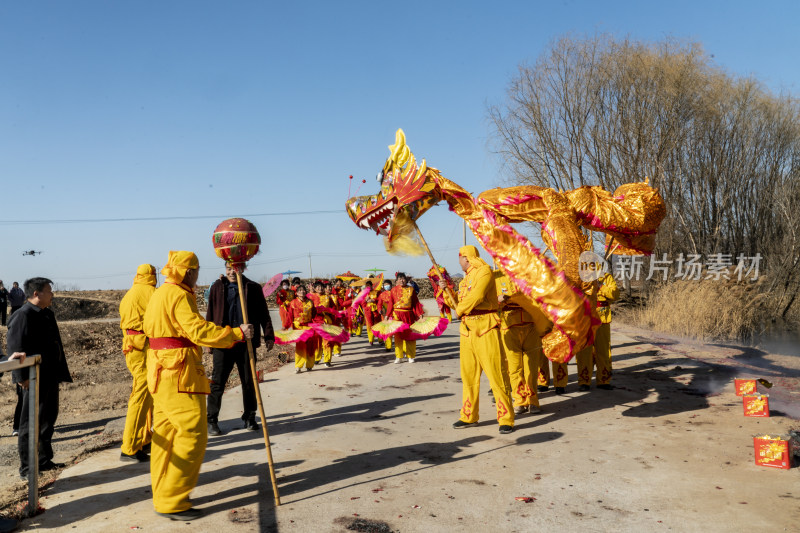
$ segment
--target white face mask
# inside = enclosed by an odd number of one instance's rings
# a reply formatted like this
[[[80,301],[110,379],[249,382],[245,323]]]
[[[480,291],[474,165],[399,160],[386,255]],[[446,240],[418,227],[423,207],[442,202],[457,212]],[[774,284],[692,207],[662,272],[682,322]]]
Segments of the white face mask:
[[[386,285],[383,285],[384,290],[390,290],[391,288],[392,287],[388,284],[384,284]]]

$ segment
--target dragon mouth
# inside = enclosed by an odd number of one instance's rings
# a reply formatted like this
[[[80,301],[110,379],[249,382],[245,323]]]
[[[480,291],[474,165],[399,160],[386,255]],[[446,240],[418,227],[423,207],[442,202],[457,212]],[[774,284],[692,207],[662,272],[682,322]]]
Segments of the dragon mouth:
[[[378,209],[361,219],[358,224],[364,229],[372,229],[378,234],[388,236],[389,234],[390,224],[394,214],[394,202],[389,202]]]

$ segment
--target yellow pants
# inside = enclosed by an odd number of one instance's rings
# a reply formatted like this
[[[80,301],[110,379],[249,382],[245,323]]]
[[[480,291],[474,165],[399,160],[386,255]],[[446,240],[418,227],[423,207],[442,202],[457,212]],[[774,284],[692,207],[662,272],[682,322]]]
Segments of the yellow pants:
[[[332,353],[335,355],[341,355],[341,343],[332,343]]]
[[[295,344],[295,368],[303,368],[312,369],[315,363],[315,359],[313,355],[314,347],[313,338],[303,342],[299,342]]]
[[[467,423],[476,423],[479,418],[479,396],[481,371],[486,373],[496,401],[497,419],[500,425],[514,425],[514,414],[511,404],[510,388],[508,375],[504,368],[503,360],[501,351],[499,329],[493,329],[480,336],[471,331],[469,336],[461,335],[460,340],[460,369],[462,382],[463,398],[460,414],[460,420]]]
[[[556,363],[547,359],[543,352],[541,352],[538,374],[538,385],[543,386],[549,386],[551,373],[549,368],[552,368],[554,387],[567,387],[568,379],[567,363]]]
[[[395,335],[395,355],[397,359],[402,359],[405,353],[409,359],[414,359],[416,355],[416,340],[407,340],[398,338]],[[389,348],[391,345],[391,341],[389,341]]]
[[[386,350],[391,350],[392,348],[392,337],[387,337],[384,342]]]
[[[372,327],[367,327],[367,335],[369,344],[372,345],[372,344],[374,340],[374,334],[371,328]]]
[[[146,352],[134,349],[126,354],[126,364],[133,378],[132,390],[128,403],[128,407],[122,441],[121,451],[125,454],[132,455],[139,451],[146,445],[151,442],[152,435],[153,399],[147,387]]]
[[[330,363],[331,361],[333,351],[333,347],[331,343],[323,339],[322,346],[322,362],[326,363]]]
[[[593,370],[596,366],[596,382],[598,385],[603,384],[609,384],[611,379],[611,358],[610,335],[610,323],[605,323],[600,325],[595,334],[595,340],[594,345],[586,348],[576,355],[578,370],[578,382],[582,385],[589,385],[591,381]]]
[[[178,370],[161,370],[157,393],[153,393],[154,409],[154,432],[152,440],[150,465],[153,500],[156,512],[169,513],[184,511],[191,508],[189,493],[196,486],[207,443],[206,394],[178,393]]]
[[[540,338],[531,326],[515,326],[501,332],[501,336],[503,343],[504,353],[508,363],[508,371],[514,405],[516,407],[533,405],[539,407],[538,395],[535,382],[538,376],[540,355],[542,351]]]

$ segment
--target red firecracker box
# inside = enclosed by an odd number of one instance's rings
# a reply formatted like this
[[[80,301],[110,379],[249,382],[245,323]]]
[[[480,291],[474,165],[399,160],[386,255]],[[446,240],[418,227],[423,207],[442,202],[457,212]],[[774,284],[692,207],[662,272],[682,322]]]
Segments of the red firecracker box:
[[[753,394],[757,392],[755,379],[735,379],[735,390],[737,396],[743,396],[746,394]]]
[[[790,469],[792,466],[792,456],[790,452],[789,437],[781,435],[776,436],[764,435],[754,437],[755,465],[784,469]]]
[[[743,397],[744,416],[751,417],[769,417],[769,395],[757,394],[748,394]]]

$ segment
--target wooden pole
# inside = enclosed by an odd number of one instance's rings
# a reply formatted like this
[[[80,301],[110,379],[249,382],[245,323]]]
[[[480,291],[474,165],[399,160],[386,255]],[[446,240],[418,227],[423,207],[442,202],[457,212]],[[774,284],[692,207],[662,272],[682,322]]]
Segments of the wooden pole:
[[[442,274],[436,261],[419,228],[416,223],[416,221],[412,220],[412,223],[429,257],[432,262],[434,269]],[[458,300],[453,290],[449,285],[445,284],[448,292],[454,304],[458,304]],[[441,278],[443,280],[443,274]]]
[[[269,470],[274,494],[275,506],[281,506],[271,450],[267,425],[258,379],[255,362],[255,356],[251,340],[246,338],[249,358],[251,373],[262,424],[263,433],[268,459]],[[244,290],[243,291],[242,277],[241,273],[237,269],[237,281],[243,320],[245,324],[249,324],[247,313],[247,309]],[[258,325],[253,325],[254,329],[254,335],[260,334],[260,330]]]

